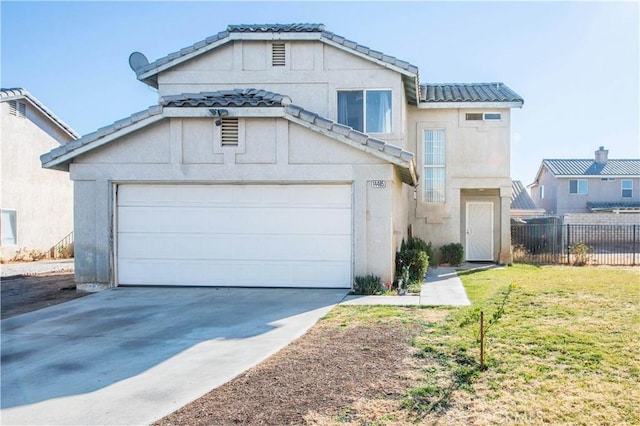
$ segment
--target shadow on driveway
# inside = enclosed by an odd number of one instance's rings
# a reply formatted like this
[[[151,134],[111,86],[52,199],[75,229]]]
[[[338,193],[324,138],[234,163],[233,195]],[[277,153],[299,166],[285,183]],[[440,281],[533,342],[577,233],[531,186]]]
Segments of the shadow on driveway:
[[[1,399],[3,422],[19,419],[26,423],[137,424],[150,422],[170,412],[225,382],[264,359],[301,335],[345,296],[347,290],[284,289],[175,288],[117,288],[49,308],[3,320],[1,357],[2,369]]]

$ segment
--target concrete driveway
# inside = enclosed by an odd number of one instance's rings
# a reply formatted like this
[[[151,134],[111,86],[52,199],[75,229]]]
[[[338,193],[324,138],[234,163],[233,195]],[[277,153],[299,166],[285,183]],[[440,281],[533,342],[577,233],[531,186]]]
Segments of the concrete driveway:
[[[197,398],[260,362],[303,334],[347,294],[347,290],[189,288],[118,288],[31,313],[21,315],[1,321],[2,336],[1,359],[1,424],[93,425],[98,424],[138,425],[152,422]]]

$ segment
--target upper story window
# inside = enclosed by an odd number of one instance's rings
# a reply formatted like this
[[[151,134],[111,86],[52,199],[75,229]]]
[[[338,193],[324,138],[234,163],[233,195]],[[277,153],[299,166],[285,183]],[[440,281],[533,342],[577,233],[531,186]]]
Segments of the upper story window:
[[[423,152],[424,150],[424,171],[423,175],[424,201],[427,203],[445,203],[446,154],[446,139],[445,130],[441,129],[429,129],[424,131]]]
[[[356,130],[367,133],[392,133],[391,120],[391,90],[346,90],[344,91],[338,91],[338,122],[351,127]]]
[[[500,121],[502,117],[501,118],[501,113],[493,112],[487,112],[481,113],[466,113],[464,118],[468,121]]]
[[[275,41],[272,45],[272,66],[286,66],[286,58],[285,43],[277,42],[276,44]]]
[[[569,182],[569,193],[572,194],[587,194],[588,192],[588,181],[585,179],[570,179]]]
[[[622,198],[631,198],[633,195],[633,180],[628,179],[625,179],[621,180],[621,192]]]
[[[18,117],[23,118],[26,116],[26,104],[15,100],[11,100],[10,102],[9,100],[9,112],[10,114]]]
[[[539,190],[539,197],[540,199],[544,199],[544,189],[545,189],[544,185],[540,185]]]

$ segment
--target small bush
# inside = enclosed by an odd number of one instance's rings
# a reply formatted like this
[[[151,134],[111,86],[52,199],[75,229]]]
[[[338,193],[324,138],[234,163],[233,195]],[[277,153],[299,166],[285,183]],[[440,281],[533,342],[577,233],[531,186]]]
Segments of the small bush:
[[[437,266],[436,259],[432,246],[431,242],[427,243],[423,240],[417,237],[410,237],[405,245],[404,240],[400,251],[406,249],[410,250],[414,249],[424,251],[427,255],[429,259],[429,266]]]
[[[406,249],[398,252],[397,251],[396,258],[397,265],[396,266],[397,273],[401,273],[405,267],[408,267],[408,278],[409,282],[403,282],[403,286],[406,288],[414,285],[422,283],[427,272],[429,261],[429,256],[425,251],[418,249]]]
[[[72,242],[71,244],[59,246],[57,250],[57,257],[66,259],[75,257],[74,256],[74,246]]]
[[[441,256],[441,261],[444,263],[448,263],[452,266],[457,266],[461,264],[464,258],[464,249],[461,243],[452,243],[444,245],[440,248]]]
[[[361,295],[372,295],[379,294],[382,290],[381,279],[377,275],[370,274],[366,276],[356,276],[354,280],[354,293]]]
[[[570,247],[570,251],[573,256],[573,266],[582,266],[586,265],[589,259],[589,253],[591,253],[592,249],[591,247],[583,243],[584,242],[580,242]]]
[[[20,248],[14,255],[10,260],[13,262],[26,262],[37,261],[43,259],[47,257],[47,252],[35,249],[29,250],[26,248]]]

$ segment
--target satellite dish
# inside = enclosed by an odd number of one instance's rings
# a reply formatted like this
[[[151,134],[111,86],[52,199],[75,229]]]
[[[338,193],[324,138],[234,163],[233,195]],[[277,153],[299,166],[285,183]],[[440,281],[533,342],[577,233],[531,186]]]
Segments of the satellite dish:
[[[135,72],[149,64],[149,62],[147,58],[143,53],[139,52],[133,52],[129,57],[129,64],[132,70]]]

